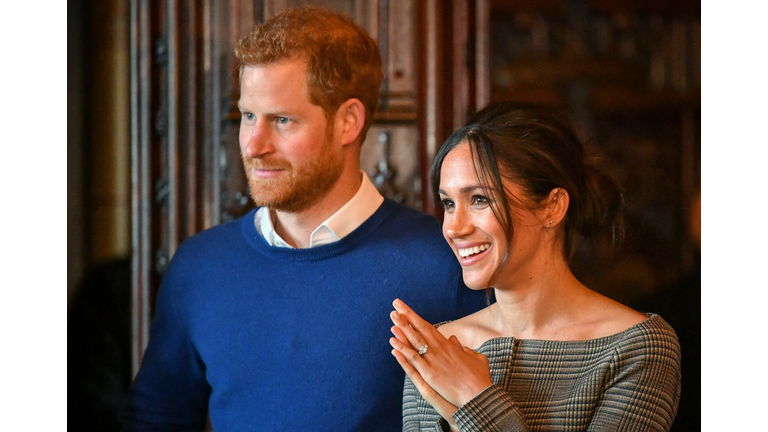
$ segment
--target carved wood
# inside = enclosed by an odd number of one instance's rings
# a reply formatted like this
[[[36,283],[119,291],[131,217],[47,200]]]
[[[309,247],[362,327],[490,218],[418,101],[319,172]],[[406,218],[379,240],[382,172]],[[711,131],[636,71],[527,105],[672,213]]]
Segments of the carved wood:
[[[148,339],[149,323],[154,312],[154,299],[164,272],[179,244],[186,238],[225,219],[229,213],[240,209],[240,203],[229,190],[240,188],[241,179],[235,179],[233,187],[227,172],[240,172],[239,163],[232,170],[229,163],[221,163],[231,142],[222,138],[232,126],[231,107],[236,105],[237,92],[235,63],[230,50],[243,31],[249,31],[256,18],[255,7],[261,3],[236,0],[228,2],[167,0],[160,2],[133,0],[131,4],[131,65],[132,207],[133,362],[136,371]]]
[[[239,94],[237,65],[232,50],[236,41],[256,24],[291,5],[314,3],[347,13],[371,33],[382,46],[385,77],[381,107],[364,146],[363,167],[372,178],[379,174],[382,191],[415,208],[422,208],[425,162],[417,123],[419,72],[417,65],[417,42],[418,2],[411,0],[260,1],[166,0],[155,2],[131,0],[131,61],[132,203],[133,367],[136,372],[148,340],[149,325],[154,312],[154,300],[162,277],[178,245],[186,238],[204,229],[241,216],[252,208],[238,146],[239,113],[237,109]]]
[[[450,132],[464,124],[470,113],[495,100],[512,99],[523,105],[549,106],[570,111],[588,138],[623,127],[611,119],[644,116],[657,111],[672,115],[677,125],[663,136],[677,148],[680,190],[674,211],[678,239],[682,225],[681,212],[697,184],[700,144],[700,20],[674,17],[697,12],[693,1],[672,10],[658,1],[635,11],[622,1],[592,2],[592,9],[578,2],[556,0],[537,2],[482,0],[375,0],[281,1],[131,0],[131,108],[132,160],[134,368],[138,367],[145,346],[157,288],[174,251],[184,239],[204,229],[242,215],[252,207],[240,161],[238,141],[238,75],[232,48],[237,39],[259,22],[291,5],[313,3],[348,13],[379,42],[384,60],[385,81],[380,109],[363,147],[362,166],[389,196],[401,196],[405,204],[439,216],[430,191],[428,171],[437,149]],[[650,33],[636,32],[626,13],[658,13],[659,18],[644,18]],[[499,40],[524,51],[512,59],[498,54]],[[631,64],[638,52],[650,52],[646,70]],[[575,17],[592,16],[589,28],[579,27]],[[589,31],[602,36],[598,45],[589,46]],[[568,45],[558,45],[556,37],[560,33],[569,34]],[[638,43],[650,44],[656,51],[637,51]],[[567,57],[551,51],[552,47],[565,46]],[[590,48],[615,56],[590,55]],[[684,266],[691,252],[682,250]],[[588,84],[590,78],[603,83],[598,86]],[[508,22],[499,34],[499,22]],[[566,19],[551,19],[567,12]]]

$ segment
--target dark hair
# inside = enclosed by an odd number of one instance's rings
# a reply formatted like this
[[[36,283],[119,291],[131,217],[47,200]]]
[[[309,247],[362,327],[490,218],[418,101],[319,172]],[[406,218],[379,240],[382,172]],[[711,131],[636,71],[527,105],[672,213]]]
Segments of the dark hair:
[[[467,125],[451,134],[437,153],[431,171],[433,193],[437,200],[443,161],[448,153],[462,143],[469,143],[474,169],[482,187],[489,190],[506,192],[495,194],[490,207],[502,227],[508,240],[513,237],[513,226],[509,209],[512,204],[527,207],[542,205],[553,189],[564,188],[570,196],[570,204],[563,222],[564,254],[570,262],[580,239],[597,239],[608,232],[614,247],[623,243],[623,192],[615,180],[585,160],[584,147],[573,130],[557,117],[537,110],[521,109],[510,103],[502,103],[488,106],[476,114]],[[503,188],[502,177],[512,180],[522,188],[526,196],[516,198]]]
[[[383,79],[382,60],[378,46],[368,33],[347,16],[316,6],[292,7],[254,28],[252,32],[239,40],[234,49],[238,61],[241,76],[245,65],[261,65],[287,60],[302,60],[307,62],[309,96],[312,103],[322,107],[328,119],[347,99],[356,98],[363,103],[366,112],[365,123],[359,136],[362,144],[373,121],[374,113],[378,104],[379,94]]]

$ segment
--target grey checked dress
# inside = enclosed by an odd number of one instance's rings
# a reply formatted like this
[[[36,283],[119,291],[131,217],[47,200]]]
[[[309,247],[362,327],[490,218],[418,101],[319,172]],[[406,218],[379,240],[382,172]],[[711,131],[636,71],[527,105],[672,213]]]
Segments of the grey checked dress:
[[[476,350],[489,358],[493,384],[459,409],[453,416],[461,431],[669,431],[675,416],[681,393],[680,369],[681,357],[678,339],[673,329],[658,315],[648,314],[649,318],[615,335],[584,341],[521,340],[509,337],[488,340]],[[406,377],[403,395],[403,432],[448,430],[446,421],[423,399],[411,381]]]

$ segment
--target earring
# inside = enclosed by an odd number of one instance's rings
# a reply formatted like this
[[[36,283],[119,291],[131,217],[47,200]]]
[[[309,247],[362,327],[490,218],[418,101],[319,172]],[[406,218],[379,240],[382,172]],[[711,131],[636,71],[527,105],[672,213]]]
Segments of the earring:
[[[555,222],[554,221],[552,218],[551,220],[549,220],[547,224],[546,229],[550,229],[551,225]]]

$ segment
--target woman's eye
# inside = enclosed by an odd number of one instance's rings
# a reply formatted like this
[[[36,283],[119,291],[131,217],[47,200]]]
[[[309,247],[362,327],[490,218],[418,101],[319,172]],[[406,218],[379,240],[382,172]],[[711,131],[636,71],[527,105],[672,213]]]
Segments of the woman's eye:
[[[446,210],[449,210],[453,208],[454,204],[452,200],[448,199],[442,199],[440,202],[442,207]]]
[[[478,195],[474,195],[476,196],[473,196],[471,201],[472,205],[485,205],[489,204],[489,201],[487,197]]]

